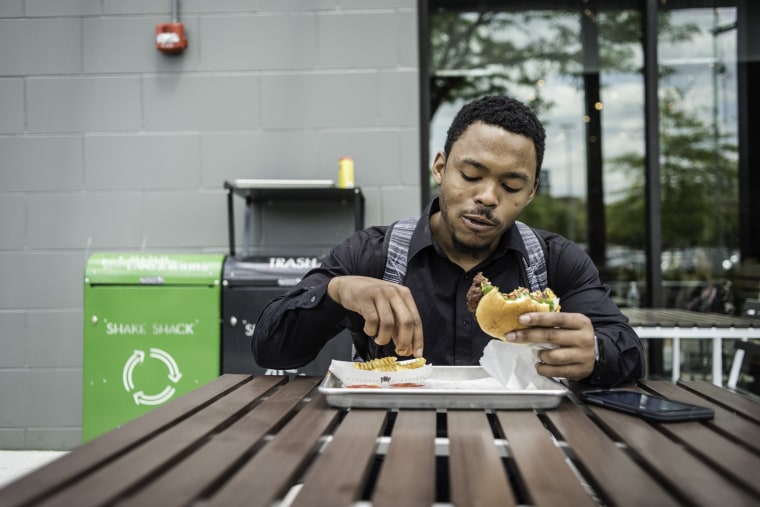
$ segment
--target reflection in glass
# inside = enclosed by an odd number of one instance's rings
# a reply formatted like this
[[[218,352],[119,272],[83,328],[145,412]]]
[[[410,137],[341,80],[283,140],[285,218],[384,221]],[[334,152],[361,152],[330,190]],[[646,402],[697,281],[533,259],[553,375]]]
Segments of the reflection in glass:
[[[604,281],[611,285],[616,302],[624,306],[631,281],[636,281],[646,303],[645,270],[645,138],[642,15],[638,9],[608,7],[633,3],[603,2],[598,12],[576,8],[578,2],[567,2],[568,9],[549,8],[561,3],[529,2],[531,10],[506,11],[503,2],[480,2],[471,8],[430,9],[430,161],[443,146],[448,125],[462,103],[488,93],[506,93],[531,105],[547,127],[547,146],[539,194],[520,219],[536,227],[556,231],[586,247],[600,268]],[[658,15],[659,109],[663,300],[665,306],[690,307],[708,285],[723,279],[738,258],[736,8],[661,10]]]

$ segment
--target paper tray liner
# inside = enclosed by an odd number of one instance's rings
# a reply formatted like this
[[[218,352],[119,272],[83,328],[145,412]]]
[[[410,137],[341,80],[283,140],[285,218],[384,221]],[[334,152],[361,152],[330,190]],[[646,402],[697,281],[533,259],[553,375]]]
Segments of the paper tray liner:
[[[378,387],[348,387],[335,375],[329,371],[319,387],[319,391],[325,395],[329,405],[337,407],[376,408],[413,408],[524,409],[549,409],[557,406],[568,391],[567,387],[552,379],[542,377],[534,388],[524,389],[511,389],[504,386],[490,376],[481,366],[430,366],[430,373],[422,387],[393,387],[389,385]]]
[[[395,384],[407,384],[424,385],[426,380],[432,372],[432,366],[428,364],[422,367],[390,372],[385,371],[363,370],[356,367],[354,362],[346,361],[332,360],[329,368],[329,372],[338,378],[343,386],[361,385],[383,387],[389,387]],[[401,365],[410,362],[410,361],[397,361]]]

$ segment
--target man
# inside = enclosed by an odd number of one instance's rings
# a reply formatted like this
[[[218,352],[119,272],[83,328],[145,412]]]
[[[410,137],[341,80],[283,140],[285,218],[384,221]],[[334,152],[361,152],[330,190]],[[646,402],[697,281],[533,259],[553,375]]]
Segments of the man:
[[[291,291],[270,303],[260,315],[251,345],[258,364],[272,368],[294,368],[313,359],[327,341],[345,327],[352,331],[357,352],[365,359],[387,355],[424,357],[434,365],[476,365],[490,337],[482,332],[467,306],[466,295],[474,276],[480,271],[505,293],[528,283],[523,261],[529,254],[514,222],[536,194],[546,138],[543,127],[531,109],[514,99],[494,95],[473,101],[462,108],[449,128],[445,148],[435,156],[432,172],[441,194],[429,204],[414,230],[409,244],[407,273],[403,285],[382,280],[386,259],[384,240],[387,227],[373,227],[357,232],[337,247]],[[610,297],[589,257],[577,245],[554,233],[535,230],[545,243],[548,284],[561,299],[562,313],[529,313],[520,318],[529,328],[508,333],[506,339],[515,343],[552,343],[559,347],[540,351],[537,373],[606,386],[632,381],[644,375],[643,350],[639,339]]]

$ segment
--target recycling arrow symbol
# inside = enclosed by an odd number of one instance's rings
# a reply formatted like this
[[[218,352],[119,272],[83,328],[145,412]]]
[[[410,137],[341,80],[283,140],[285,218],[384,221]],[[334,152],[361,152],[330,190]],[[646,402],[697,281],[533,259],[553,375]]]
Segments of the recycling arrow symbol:
[[[163,388],[163,390],[156,394],[147,394],[140,390],[135,391],[135,386],[133,378],[134,369],[139,364],[145,363],[145,352],[141,350],[134,350],[132,354],[127,360],[123,368],[122,375],[123,384],[126,391],[132,394],[133,399],[137,405],[159,405],[167,401],[172,398],[176,391],[172,384],[176,384],[181,379],[182,375],[176,362],[172,356],[167,352],[161,349],[155,348],[149,349],[149,356],[164,363],[169,370],[168,379],[171,383]]]

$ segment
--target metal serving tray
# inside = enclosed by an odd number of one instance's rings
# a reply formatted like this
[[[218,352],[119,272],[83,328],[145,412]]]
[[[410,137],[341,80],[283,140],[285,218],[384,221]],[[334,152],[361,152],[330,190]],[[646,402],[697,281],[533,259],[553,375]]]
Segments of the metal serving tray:
[[[433,371],[428,379],[429,385],[424,387],[356,388],[344,387],[336,376],[328,372],[318,389],[325,395],[329,405],[336,407],[375,408],[398,408],[493,409],[548,409],[556,407],[567,393],[567,388],[558,382],[545,377],[539,377],[537,388],[516,390],[501,386],[481,366],[433,366]]]

